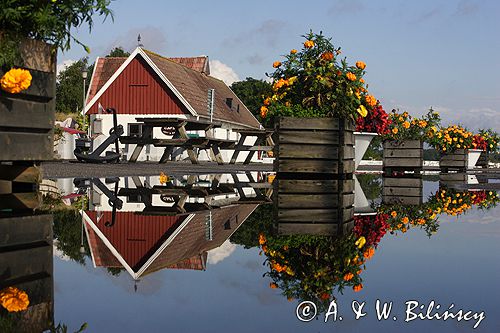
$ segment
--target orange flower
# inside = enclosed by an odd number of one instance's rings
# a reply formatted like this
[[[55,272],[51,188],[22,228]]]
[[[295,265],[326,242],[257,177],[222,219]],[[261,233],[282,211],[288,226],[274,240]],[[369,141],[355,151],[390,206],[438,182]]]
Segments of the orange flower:
[[[408,129],[410,127],[410,123],[408,121],[404,121],[402,125],[405,129]]]
[[[392,131],[393,134],[397,134],[398,132],[398,128],[393,128]]]
[[[266,239],[264,235],[265,234],[260,233],[262,234],[259,234],[259,245],[262,245],[266,243]]]
[[[277,67],[281,66],[281,62],[279,61],[275,61],[274,63],[273,61],[273,67],[275,68],[279,68]]]
[[[363,254],[363,255],[366,259],[370,259],[374,254],[375,253],[375,249],[372,247],[368,248]]]
[[[356,292],[358,292],[362,290],[363,289],[363,285],[362,284],[358,284],[358,285],[353,286],[353,290]]]
[[[359,81],[362,83],[365,83],[365,81],[362,77]]]
[[[314,41],[310,40],[306,40],[308,41],[304,42],[304,47],[306,48],[310,48],[314,47],[315,44]]]
[[[263,103],[265,106],[269,106],[271,101],[272,100],[268,97],[264,99]]]
[[[324,52],[321,56],[320,55],[321,59],[328,61],[332,60],[334,56],[332,52]]]
[[[330,294],[328,293],[322,293],[320,297],[322,300],[328,300],[330,298]]]
[[[372,95],[367,95],[366,97],[365,95],[365,100],[369,106],[373,107],[377,105],[377,101],[376,98]]]
[[[161,185],[162,183],[162,185],[167,183],[169,179],[169,178],[166,174],[165,175],[162,171],[159,176],[159,181]]]
[[[261,106],[260,110],[260,114],[261,118],[265,118],[266,117],[268,112],[268,108],[265,106]]]
[[[278,286],[276,283],[270,283],[270,285],[269,285],[271,289],[275,289],[279,287]]]
[[[27,89],[31,86],[32,77],[29,71],[24,69],[12,69],[5,73],[0,80],[1,89],[9,93],[15,94]]]
[[[29,299],[27,293],[15,287],[8,287],[0,291],[0,304],[9,312],[14,312],[23,311],[27,309],[29,305]]]
[[[345,274],[343,278],[344,281],[350,281],[354,276],[353,274],[349,272],[350,273]]]
[[[293,49],[289,52],[292,54],[296,54],[297,52],[297,50],[295,49]]]
[[[392,211],[391,214],[391,215],[394,219],[397,215],[397,212],[396,211]]]
[[[350,72],[349,71],[346,75],[347,79],[351,81],[355,81],[356,79],[356,75]]]
[[[356,61],[356,67],[362,70],[366,68],[366,64],[362,61],[358,61],[357,63]]]
[[[401,222],[407,224],[409,222],[409,218],[407,217],[403,217],[401,220]]]

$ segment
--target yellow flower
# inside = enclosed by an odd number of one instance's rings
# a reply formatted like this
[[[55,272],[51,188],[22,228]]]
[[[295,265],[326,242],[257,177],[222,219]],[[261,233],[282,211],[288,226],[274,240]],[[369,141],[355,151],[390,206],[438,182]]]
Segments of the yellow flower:
[[[410,123],[408,121],[404,121],[406,122],[403,122],[402,126],[406,129],[408,129],[410,127]]]
[[[351,81],[355,81],[356,79],[356,75],[350,72],[349,71],[346,75],[347,79]]]
[[[297,76],[293,76],[289,78],[288,79],[288,85],[293,85],[294,81],[295,83],[297,79]]]
[[[297,52],[297,50],[295,49],[293,49],[289,52],[292,54],[296,54]]]
[[[393,134],[397,134],[398,132],[398,128],[393,128],[392,131]]]
[[[355,243],[355,245],[359,248],[357,249],[361,249],[364,246],[366,242],[366,238],[363,236],[361,236]]]
[[[391,214],[391,215],[394,219],[397,215],[397,212],[396,211],[392,211]]]
[[[308,41],[304,42],[304,47],[306,48],[310,48],[314,47],[315,43],[314,45],[314,41],[310,40],[306,40]]]
[[[27,89],[30,87],[32,79],[31,73],[27,70],[21,69],[12,69],[5,73],[4,75],[0,80],[1,89],[9,93],[15,94]]]
[[[274,63],[273,61],[273,67],[275,68],[279,68],[277,67],[281,66],[281,62],[279,61],[275,61]]]
[[[366,68],[366,64],[362,61],[357,61],[356,63],[356,67],[362,70]]]
[[[357,111],[363,118],[366,117],[368,112],[366,108],[362,105],[357,109]]]
[[[159,181],[162,185],[167,183],[169,179],[167,175],[162,172],[161,172],[159,177]]]
[[[9,312],[14,312],[23,311],[27,309],[29,304],[29,299],[27,293],[15,287],[8,287],[0,291],[0,304]]]

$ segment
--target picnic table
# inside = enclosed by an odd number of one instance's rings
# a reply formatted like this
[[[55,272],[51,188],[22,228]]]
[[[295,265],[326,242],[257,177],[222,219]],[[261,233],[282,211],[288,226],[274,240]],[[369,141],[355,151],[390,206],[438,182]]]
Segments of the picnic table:
[[[120,141],[126,144],[137,144],[128,162],[136,162],[141,152],[145,145],[150,144],[156,147],[166,147],[160,159],[159,163],[165,163],[172,155],[174,148],[178,147],[186,149],[189,157],[193,164],[198,164],[198,159],[194,148],[205,149],[210,149],[218,164],[224,164],[220,151],[221,148],[228,148],[235,145],[235,141],[215,138],[208,133],[210,129],[222,127],[222,122],[194,119],[164,118],[136,118],[137,121],[141,123],[143,129],[140,136],[121,136]],[[172,138],[168,139],[158,139],[153,137],[153,128],[158,127],[163,129],[172,131]],[[190,135],[188,131],[205,131],[205,136]]]
[[[233,131],[239,133],[240,135],[239,141],[234,146],[234,151],[229,164],[235,164],[238,156],[241,151],[248,151],[248,154],[243,164],[249,164],[252,158],[256,151],[271,151],[274,147],[274,142],[272,138],[273,130],[265,129],[266,130],[250,129],[233,129]],[[256,142],[252,145],[245,145],[245,141],[248,137],[256,137]]]

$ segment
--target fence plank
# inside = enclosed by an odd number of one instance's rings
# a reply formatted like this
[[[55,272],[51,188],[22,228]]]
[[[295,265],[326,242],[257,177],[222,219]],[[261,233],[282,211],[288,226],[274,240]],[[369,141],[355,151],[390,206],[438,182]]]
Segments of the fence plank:
[[[421,141],[417,140],[405,140],[403,141],[385,141],[383,142],[383,146],[384,150],[387,149],[419,149],[423,148],[423,144]]]
[[[383,150],[383,157],[386,158],[421,158],[423,155],[423,150],[421,149],[399,149],[389,148]]]
[[[54,127],[54,115],[52,111],[51,104],[12,98],[4,96],[0,96],[0,126],[13,127],[33,128],[50,129]]]
[[[304,121],[304,118],[284,117],[280,117],[278,120],[278,125],[280,129],[305,130],[340,130],[339,118],[307,118],[307,121]]]

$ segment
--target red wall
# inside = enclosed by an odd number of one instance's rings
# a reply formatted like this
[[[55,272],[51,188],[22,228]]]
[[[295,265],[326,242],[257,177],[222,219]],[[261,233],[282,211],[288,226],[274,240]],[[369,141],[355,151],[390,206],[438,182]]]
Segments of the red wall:
[[[96,211],[86,211],[87,215],[91,218],[94,223],[128,264],[136,271],[159,247],[165,240],[180,224],[187,216],[148,216],[135,214],[134,212],[116,212],[116,220],[114,225],[110,227],[105,227],[105,222],[111,221],[112,212],[104,212],[99,223],[96,223]]]
[[[129,64],[125,69],[99,98],[89,111],[88,113],[94,114],[98,113],[98,102],[105,108],[114,107],[119,114],[190,114],[187,110],[175,96],[158,77],[156,73],[145,64],[143,59],[136,57]]]

